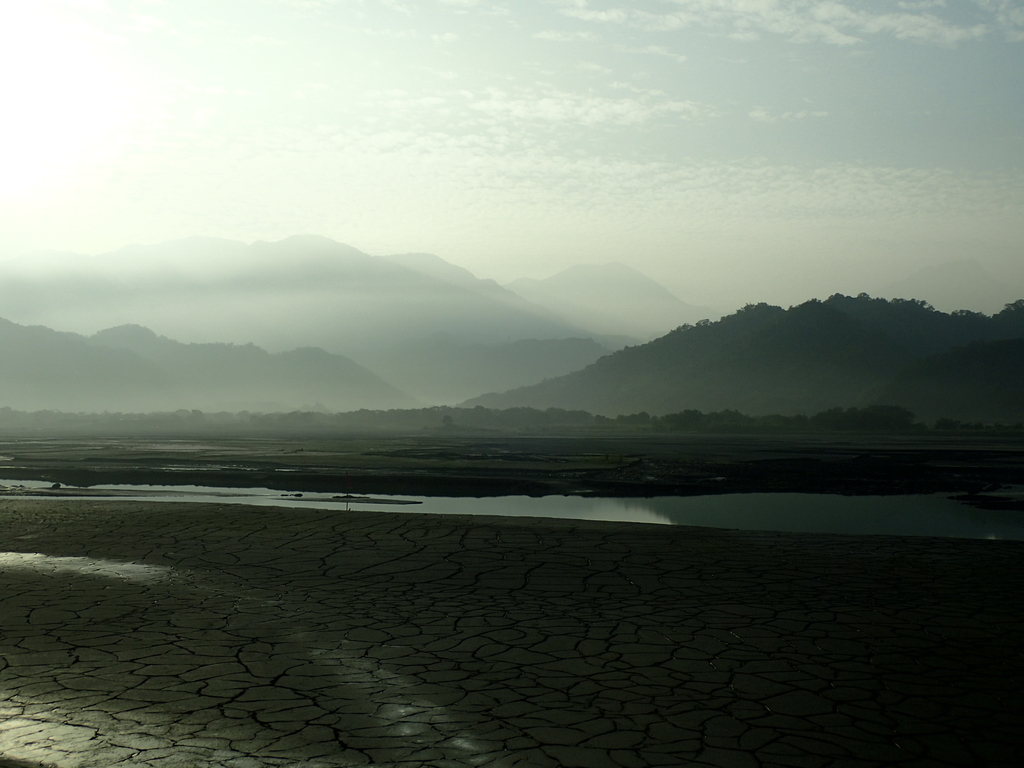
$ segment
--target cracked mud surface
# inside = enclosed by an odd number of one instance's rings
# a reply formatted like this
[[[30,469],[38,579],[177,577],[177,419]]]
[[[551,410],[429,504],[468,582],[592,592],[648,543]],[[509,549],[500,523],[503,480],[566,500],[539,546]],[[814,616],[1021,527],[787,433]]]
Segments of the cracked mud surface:
[[[761,533],[632,524],[117,502],[0,499],[0,766],[223,768],[379,766],[609,767],[680,766],[1016,766],[1024,764],[1024,542]]]

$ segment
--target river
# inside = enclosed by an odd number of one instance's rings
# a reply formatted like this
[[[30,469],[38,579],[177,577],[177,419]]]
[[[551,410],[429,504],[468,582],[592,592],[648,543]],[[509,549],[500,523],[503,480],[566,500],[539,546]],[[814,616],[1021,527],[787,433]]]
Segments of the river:
[[[238,503],[285,508],[315,508],[327,511],[372,509],[401,512],[597,520],[757,530],[865,535],[876,534],[1024,540],[1024,513],[976,509],[949,498],[946,494],[887,496],[852,496],[788,493],[762,493],[675,497],[629,498],[602,498],[574,496],[441,497],[374,496],[349,498],[323,493],[289,493],[263,488],[221,488],[205,486],[100,485],[85,489],[63,488],[62,493],[83,493],[82,498],[108,497],[152,501]],[[49,483],[0,479],[0,485],[24,487],[29,494],[49,487]],[[1024,488],[1000,491],[1001,495],[1024,496]],[[81,498],[72,494],[61,498]]]

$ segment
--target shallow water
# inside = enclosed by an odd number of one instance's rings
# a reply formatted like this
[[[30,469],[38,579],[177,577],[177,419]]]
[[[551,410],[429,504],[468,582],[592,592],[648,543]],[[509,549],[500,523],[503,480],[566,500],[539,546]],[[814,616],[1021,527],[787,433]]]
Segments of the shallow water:
[[[523,497],[418,497],[375,495],[369,500],[350,501],[328,493],[289,493],[263,488],[221,488],[201,486],[93,485],[88,492],[109,492],[124,500],[235,503],[292,508],[343,510],[377,509],[382,511],[596,520],[776,531],[852,534],[916,535],[967,538],[1024,540],[1024,515],[1018,512],[981,510],[954,501],[945,494],[890,496],[846,496],[822,494],[762,493],[677,497],[630,498],[600,498],[569,496]],[[47,488],[50,483],[0,479],[0,485]],[[1024,495],[1024,489],[1010,489],[1012,495]]]

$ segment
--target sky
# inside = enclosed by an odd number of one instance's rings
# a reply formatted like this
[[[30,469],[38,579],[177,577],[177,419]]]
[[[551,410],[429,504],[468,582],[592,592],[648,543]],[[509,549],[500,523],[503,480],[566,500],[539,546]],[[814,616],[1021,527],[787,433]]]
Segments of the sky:
[[[550,275],[573,264],[620,261],[647,273],[691,303],[725,306],[763,300],[786,304],[835,292],[873,292],[924,267],[973,258],[999,282],[1024,288],[1024,8],[1023,0],[516,0],[37,0],[0,5],[0,79],[5,114],[0,126],[0,255],[10,264],[39,249],[91,254],[198,235],[252,242],[309,233],[329,236],[372,254],[426,251],[499,282]]]

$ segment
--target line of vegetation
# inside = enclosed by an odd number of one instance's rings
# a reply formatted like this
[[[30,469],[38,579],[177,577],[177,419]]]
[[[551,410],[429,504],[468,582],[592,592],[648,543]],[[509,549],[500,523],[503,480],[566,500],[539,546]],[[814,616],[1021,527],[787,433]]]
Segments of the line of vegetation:
[[[846,432],[903,434],[929,431],[948,432],[976,432],[981,431],[1024,432],[1024,423],[1008,424],[997,423],[965,422],[941,417],[931,426],[917,420],[915,415],[905,407],[886,405],[873,405],[868,407],[831,408],[812,415],[779,415],[751,416],[732,410],[704,413],[698,410],[688,410],[659,417],[652,417],[643,412],[606,420],[618,424],[649,424],[652,430],[666,432],[721,433],[839,433]],[[597,415],[596,420],[600,423],[604,418]]]
[[[691,409],[656,417],[644,412],[608,417],[583,411],[557,408],[540,409],[525,407],[503,409],[446,407],[442,406],[417,409],[370,410],[335,413],[307,411],[276,413],[179,411],[152,413],[71,413],[49,410],[27,412],[0,407],[0,435],[53,434],[72,435],[233,435],[430,432],[458,434],[477,433],[638,433],[757,434],[860,433],[900,434],[939,433],[979,433],[1024,434],[1024,424],[965,422],[942,417],[930,425],[918,421],[913,413],[899,406],[873,405],[865,407],[833,408],[810,415],[778,415],[750,416],[731,409],[707,413]]]

